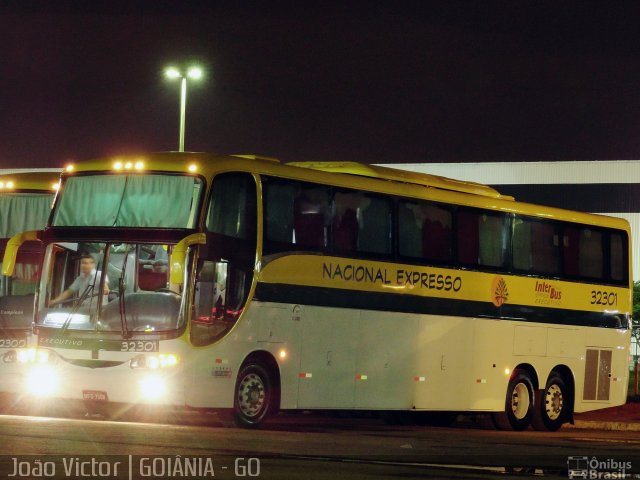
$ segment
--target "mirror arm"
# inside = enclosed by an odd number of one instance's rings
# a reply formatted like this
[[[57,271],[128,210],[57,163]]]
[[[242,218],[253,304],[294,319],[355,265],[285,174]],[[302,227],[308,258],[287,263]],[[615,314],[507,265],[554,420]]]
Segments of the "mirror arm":
[[[21,245],[26,241],[31,241],[40,240],[39,235],[42,231],[33,230],[19,233],[10,238],[7,244],[2,265],[2,274],[5,276],[12,276],[14,272],[18,251]]]
[[[203,233],[194,233],[180,240],[175,246],[172,252],[170,260],[170,283],[180,285],[184,282],[184,267],[187,251],[190,246],[198,244],[202,245],[206,244],[206,235]]]

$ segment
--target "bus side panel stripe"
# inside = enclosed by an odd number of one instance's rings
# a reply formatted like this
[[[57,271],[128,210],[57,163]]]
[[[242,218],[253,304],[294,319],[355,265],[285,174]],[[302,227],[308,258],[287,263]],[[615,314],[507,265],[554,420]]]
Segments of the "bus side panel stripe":
[[[627,328],[628,322],[624,314],[548,308],[543,307],[508,304],[496,307],[491,303],[466,300],[447,299],[403,294],[368,292],[353,290],[283,284],[275,284],[260,282],[256,285],[255,300],[267,302],[309,305],[327,307],[437,315],[513,320],[540,323],[611,328]]]

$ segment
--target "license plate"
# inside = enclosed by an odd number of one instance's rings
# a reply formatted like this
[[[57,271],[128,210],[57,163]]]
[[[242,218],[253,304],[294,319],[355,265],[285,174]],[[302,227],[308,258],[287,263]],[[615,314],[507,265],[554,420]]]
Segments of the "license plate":
[[[86,401],[103,402],[107,402],[108,398],[107,393],[103,391],[89,390],[83,390],[83,399]]]

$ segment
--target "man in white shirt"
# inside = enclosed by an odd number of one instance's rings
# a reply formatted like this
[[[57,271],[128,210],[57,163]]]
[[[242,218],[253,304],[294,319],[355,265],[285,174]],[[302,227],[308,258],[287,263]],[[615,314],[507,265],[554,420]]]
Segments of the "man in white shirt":
[[[101,272],[96,271],[96,265],[95,260],[90,254],[83,254],[80,258],[80,274],[69,287],[56,297],[49,301],[50,307],[63,302],[71,297],[78,298],[85,294],[85,299],[83,305],[89,304],[91,299],[94,295],[94,290],[99,288],[101,277]],[[103,295],[105,296],[102,303],[104,303],[109,292],[108,283],[108,278],[105,279]]]

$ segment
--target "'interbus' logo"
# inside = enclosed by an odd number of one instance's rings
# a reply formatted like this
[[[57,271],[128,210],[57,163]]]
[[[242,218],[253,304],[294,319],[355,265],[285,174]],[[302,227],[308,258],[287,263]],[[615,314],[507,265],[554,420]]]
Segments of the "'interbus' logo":
[[[535,286],[535,296],[536,298],[535,303],[543,305],[560,304],[562,299],[562,292],[557,284],[556,285],[549,283],[545,281],[536,281]]]
[[[498,276],[493,279],[491,290],[492,292],[492,302],[496,307],[500,307],[508,301],[508,291],[506,281],[500,276]]]

